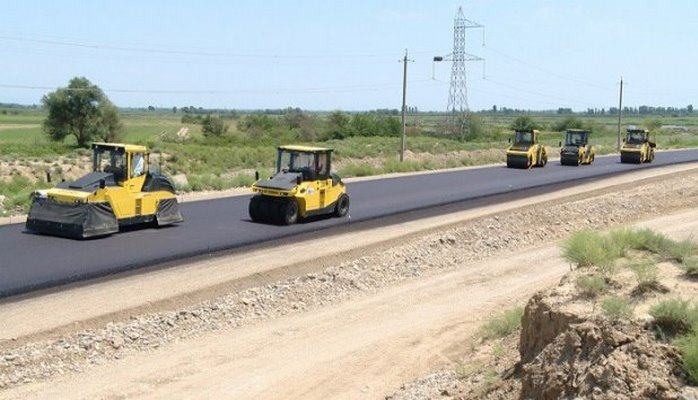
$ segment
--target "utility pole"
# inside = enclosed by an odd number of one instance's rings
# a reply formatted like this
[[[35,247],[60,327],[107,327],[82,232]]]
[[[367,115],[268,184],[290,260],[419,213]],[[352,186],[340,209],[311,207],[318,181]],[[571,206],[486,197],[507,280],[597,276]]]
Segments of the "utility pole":
[[[620,85],[619,106],[618,127],[618,129],[617,150],[620,151],[621,147],[621,129],[622,109],[623,87],[623,80],[621,75]]]
[[[400,154],[399,158],[400,162],[404,162],[404,154],[406,146],[406,100],[407,78],[407,65],[408,61],[413,61],[408,59],[408,52],[405,48],[405,54],[401,62],[403,63],[403,80],[402,103],[402,128],[401,141]]]

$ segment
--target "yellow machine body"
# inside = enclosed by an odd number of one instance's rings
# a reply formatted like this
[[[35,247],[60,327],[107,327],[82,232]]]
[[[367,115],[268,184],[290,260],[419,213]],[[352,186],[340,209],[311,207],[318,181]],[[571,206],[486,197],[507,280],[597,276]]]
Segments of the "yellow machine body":
[[[94,143],[92,147],[93,151],[93,172],[73,182],[62,182],[55,188],[35,192],[27,221],[27,229],[34,231],[61,236],[84,238],[107,235],[118,231],[121,226],[143,223],[155,222],[159,226],[166,225],[182,221],[172,183],[166,176],[148,170],[149,157],[146,147],[136,145],[105,143]]]
[[[621,163],[648,163],[653,161],[656,144],[655,142],[650,141],[650,132],[645,129],[628,129],[626,133],[626,137],[621,148]]]
[[[507,148],[506,155],[507,167],[512,168],[522,168],[526,169],[535,166],[544,167],[547,163],[548,159],[547,150],[539,141],[539,130],[520,130],[515,132],[514,142]]]
[[[298,220],[318,215],[331,214],[342,217],[348,213],[349,199],[345,185],[337,175],[331,172],[331,163],[332,149],[304,146],[279,146],[277,153],[277,162],[276,173],[268,179],[256,181],[251,190],[257,194],[252,197],[249,208],[250,216],[253,221],[274,223],[284,225],[293,224]]]
[[[569,129],[566,133],[566,137],[564,145],[563,147],[561,142],[560,159],[561,165],[571,165],[576,166],[585,164],[589,165],[592,164],[595,158],[595,149],[589,142],[590,131],[578,129]]]

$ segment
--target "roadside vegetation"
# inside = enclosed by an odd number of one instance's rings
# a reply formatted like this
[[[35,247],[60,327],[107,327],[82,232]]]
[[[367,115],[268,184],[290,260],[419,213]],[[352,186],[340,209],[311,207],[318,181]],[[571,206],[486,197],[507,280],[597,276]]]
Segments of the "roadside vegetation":
[[[612,321],[631,319],[634,315],[635,304],[652,299],[655,294],[665,294],[649,308],[648,314],[653,318],[652,328],[659,339],[670,343],[680,350],[686,372],[698,383],[698,303],[694,300],[689,300],[671,296],[671,289],[665,287],[660,283],[659,263],[670,263],[681,269],[685,280],[695,280],[698,261],[698,246],[691,240],[674,240],[648,229],[617,229],[605,234],[594,231],[579,231],[572,236],[563,244],[563,257],[573,265],[580,269],[586,270],[587,275],[580,275],[575,282],[580,295],[589,298],[599,298],[601,311],[605,317]],[[625,270],[629,271],[634,280],[634,288],[623,295],[604,296],[612,286],[621,287],[620,280],[614,278],[615,273],[620,274]]]
[[[480,335],[483,340],[498,339],[508,336],[519,330],[521,326],[521,321],[524,311],[523,307],[518,306],[507,310],[490,318],[480,329]]]
[[[16,161],[52,165],[59,156],[64,163],[84,162],[86,147],[91,141],[119,141],[146,145],[155,153],[162,153],[162,161],[153,166],[169,174],[184,176],[177,188],[183,191],[220,190],[252,184],[255,169],[264,176],[273,170],[275,147],[281,144],[296,143],[335,148],[334,168],[341,176],[346,177],[429,170],[503,162],[512,130],[518,128],[540,128],[543,144],[555,149],[567,128],[585,128],[593,130],[592,141],[600,155],[615,152],[617,140],[617,110],[588,110],[582,113],[573,113],[568,109],[539,112],[494,107],[490,110],[472,113],[456,124],[447,114],[411,110],[407,123],[407,151],[403,162],[398,162],[401,128],[398,109],[382,109],[363,112],[310,112],[295,108],[251,111],[211,110],[190,106],[167,109],[117,109],[97,85],[82,77],[75,77],[67,86],[45,95],[40,106],[0,105],[0,180],[8,181],[23,171],[14,171],[7,165]],[[692,147],[698,145],[698,120],[691,106],[684,108],[641,108],[624,110],[624,124],[651,127],[657,132],[659,148]],[[27,200],[2,205],[2,214],[25,212]],[[29,178],[27,191],[44,186],[47,182]],[[467,129],[461,130],[461,121]]]

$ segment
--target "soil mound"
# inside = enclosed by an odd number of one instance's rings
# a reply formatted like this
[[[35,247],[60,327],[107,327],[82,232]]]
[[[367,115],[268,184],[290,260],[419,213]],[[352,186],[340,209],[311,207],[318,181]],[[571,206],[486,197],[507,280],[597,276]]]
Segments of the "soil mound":
[[[669,399],[683,398],[682,393],[686,378],[681,367],[681,358],[674,347],[658,342],[647,329],[635,323],[613,323],[603,320],[595,320],[572,324],[549,344],[530,362],[523,366],[521,399],[591,398],[596,399],[636,399],[640,398]]]

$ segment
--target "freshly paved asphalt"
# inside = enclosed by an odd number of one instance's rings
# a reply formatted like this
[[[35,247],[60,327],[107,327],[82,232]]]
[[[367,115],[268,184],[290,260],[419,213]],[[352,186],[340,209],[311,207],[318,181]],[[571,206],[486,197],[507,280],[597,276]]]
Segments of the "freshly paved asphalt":
[[[100,239],[82,241],[34,234],[25,231],[24,224],[0,226],[0,298],[142,267],[222,250],[233,249],[293,235],[325,229],[331,230],[346,224],[370,220],[416,210],[533,188],[539,188],[541,192],[553,190],[549,186],[572,181],[590,181],[596,178],[649,168],[698,160],[698,150],[658,152],[653,164],[636,165],[620,164],[618,156],[597,158],[593,166],[568,167],[551,161],[546,167],[527,170],[508,169],[502,166],[355,182],[348,185],[351,202],[350,218],[332,218],[283,227],[251,223],[247,213],[249,196],[242,196],[180,204],[185,220],[181,225],[166,228],[131,230]]]

